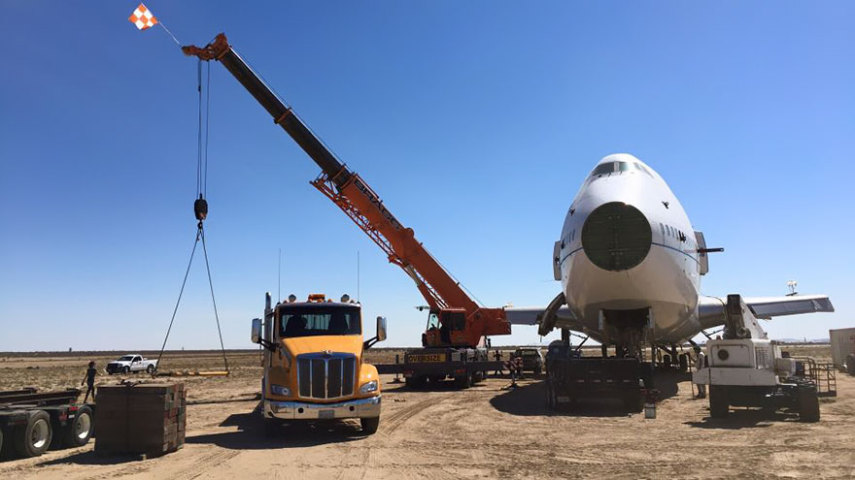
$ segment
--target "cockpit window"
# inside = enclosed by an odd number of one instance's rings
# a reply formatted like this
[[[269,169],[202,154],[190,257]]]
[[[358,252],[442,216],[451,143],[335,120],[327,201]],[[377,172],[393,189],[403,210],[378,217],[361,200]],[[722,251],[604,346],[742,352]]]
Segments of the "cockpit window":
[[[592,177],[604,175],[608,175],[614,172],[614,165],[613,161],[608,163],[604,163],[599,165],[592,171],[591,176]]]
[[[617,170],[619,172],[625,172],[630,170],[630,164],[627,162],[616,162],[618,167]]]

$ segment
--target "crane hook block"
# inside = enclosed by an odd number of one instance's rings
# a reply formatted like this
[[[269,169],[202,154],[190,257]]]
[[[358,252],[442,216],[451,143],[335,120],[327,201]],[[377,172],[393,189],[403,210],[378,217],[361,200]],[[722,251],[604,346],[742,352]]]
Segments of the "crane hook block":
[[[206,200],[200,195],[200,197],[194,201],[194,208],[195,218],[201,222],[206,219],[208,212],[208,204]]]

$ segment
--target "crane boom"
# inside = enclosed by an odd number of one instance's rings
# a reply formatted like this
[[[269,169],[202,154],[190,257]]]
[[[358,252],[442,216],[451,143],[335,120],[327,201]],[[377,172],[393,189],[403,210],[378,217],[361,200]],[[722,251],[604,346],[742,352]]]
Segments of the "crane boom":
[[[404,226],[385,206],[379,197],[357,173],[353,172],[330,151],[299,118],[259,77],[229,44],[225,35],[221,33],[206,47],[182,46],[183,53],[205,61],[218,60],[268,112],[273,118],[322,170],[321,174],[311,183],[334,203],[387,254],[389,261],[401,267],[412,279],[445,330],[442,336],[439,328],[426,332],[425,345],[477,346],[485,335],[510,334],[510,325],[502,308],[483,308],[473,301],[453,278],[415,237],[413,230]],[[465,323],[457,320],[465,317]]]

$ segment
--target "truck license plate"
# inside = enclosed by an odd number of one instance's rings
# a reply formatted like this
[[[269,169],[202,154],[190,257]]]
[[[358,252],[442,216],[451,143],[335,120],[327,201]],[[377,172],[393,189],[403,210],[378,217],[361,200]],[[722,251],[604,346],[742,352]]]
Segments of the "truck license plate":
[[[440,363],[445,361],[444,354],[423,354],[419,355],[414,355],[410,356],[410,363]]]
[[[323,410],[319,410],[319,418],[322,419],[331,419],[335,418],[335,411],[332,409],[321,409]]]

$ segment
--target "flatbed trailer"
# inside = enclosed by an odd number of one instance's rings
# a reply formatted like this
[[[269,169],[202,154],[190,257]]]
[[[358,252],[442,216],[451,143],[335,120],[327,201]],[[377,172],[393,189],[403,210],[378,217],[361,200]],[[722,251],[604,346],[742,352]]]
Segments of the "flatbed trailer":
[[[643,385],[644,372],[649,371],[649,364],[633,357],[619,358],[587,357],[568,355],[553,355],[549,357],[546,384],[546,407],[553,410],[563,407],[573,407],[579,399],[619,398],[627,411],[638,412],[642,411],[644,390]]]
[[[484,379],[489,372],[500,370],[503,366],[503,362],[488,360],[487,350],[478,348],[424,348],[405,351],[403,363],[376,365],[379,373],[394,373],[403,375],[407,386],[414,388],[424,388],[428,383],[435,384],[451,379],[457,387],[466,388]]]
[[[0,457],[7,458],[15,454],[21,457],[30,457],[39,456],[52,447],[75,447],[85,445],[93,435],[95,404],[76,402],[81,392],[78,388],[59,391],[41,392],[33,388],[19,390],[0,391]]]

